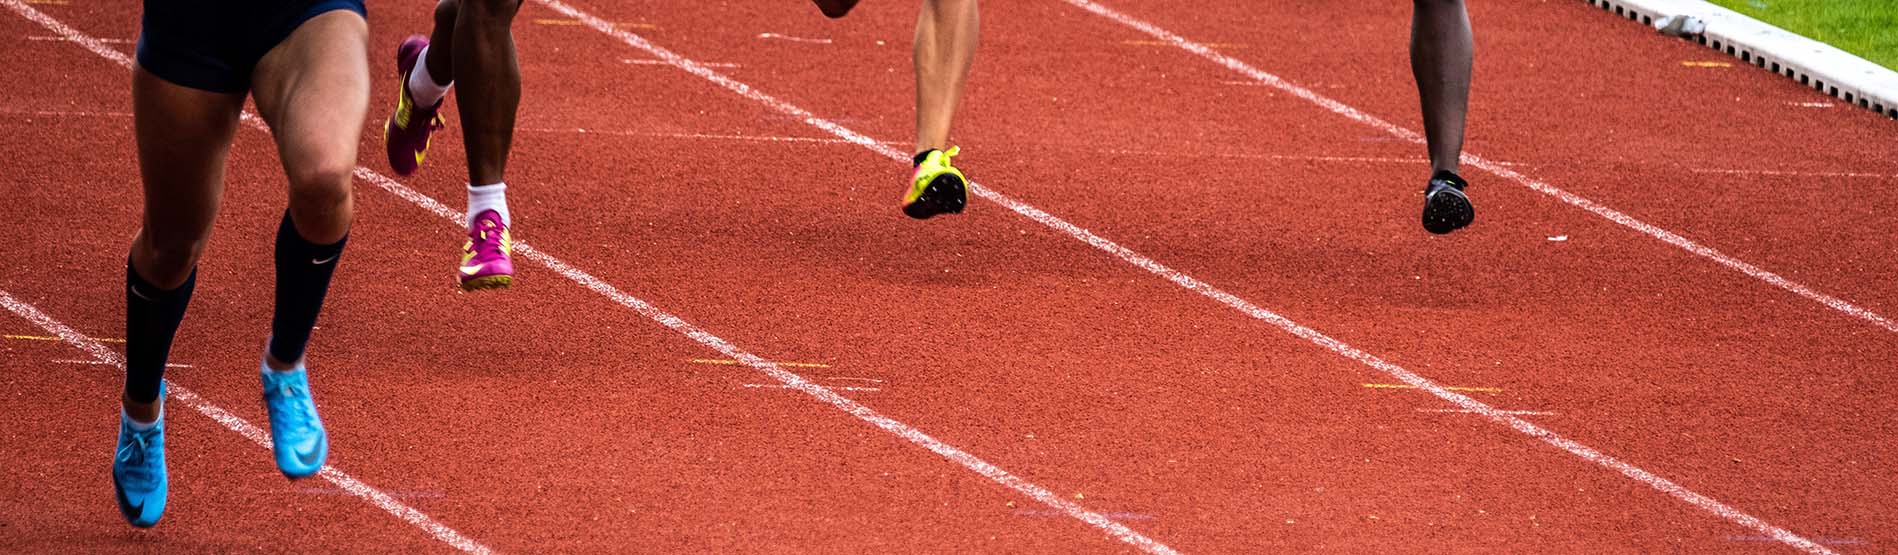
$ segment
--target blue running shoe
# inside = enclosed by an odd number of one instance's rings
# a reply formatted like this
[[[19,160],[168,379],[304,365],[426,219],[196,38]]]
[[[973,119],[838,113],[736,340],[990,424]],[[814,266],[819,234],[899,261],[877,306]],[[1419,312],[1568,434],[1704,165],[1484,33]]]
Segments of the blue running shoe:
[[[324,466],[328,452],[327,436],[318,417],[308,382],[306,369],[300,366],[293,371],[277,372],[265,366],[261,369],[265,404],[267,409],[274,454],[278,466],[285,476],[292,479],[304,478],[316,473]]]
[[[112,473],[114,490],[118,507],[125,519],[135,527],[150,528],[158,522],[165,509],[168,490],[168,478],[164,455],[164,433],[162,416],[150,430],[136,431],[131,426],[131,420],[122,412]]]

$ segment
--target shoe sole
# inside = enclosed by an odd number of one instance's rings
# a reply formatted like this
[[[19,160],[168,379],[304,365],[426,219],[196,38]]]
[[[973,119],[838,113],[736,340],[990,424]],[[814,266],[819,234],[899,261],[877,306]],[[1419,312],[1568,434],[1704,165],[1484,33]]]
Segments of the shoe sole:
[[[1462,192],[1448,187],[1428,196],[1422,216],[1422,225],[1429,232],[1435,234],[1447,234],[1472,224],[1474,213],[1473,205]]]
[[[504,289],[510,287],[512,279],[509,275],[498,275],[496,276],[488,276],[460,281],[460,287],[465,291],[473,291],[495,289]]]
[[[943,214],[953,214],[962,212],[966,204],[966,187],[962,179],[952,173],[945,173],[935,177],[925,188],[923,193],[913,202],[902,207],[904,214],[914,219],[926,219]]]

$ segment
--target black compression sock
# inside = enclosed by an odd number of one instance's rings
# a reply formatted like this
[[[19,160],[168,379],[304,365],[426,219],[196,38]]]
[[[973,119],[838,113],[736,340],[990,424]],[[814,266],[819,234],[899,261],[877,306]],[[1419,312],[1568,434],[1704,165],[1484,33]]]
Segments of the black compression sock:
[[[196,267],[180,286],[169,291],[158,288],[139,276],[128,257],[126,285],[127,314],[126,323],[126,377],[125,392],[134,402],[147,403],[157,400],[170,349],[195,287]]]
[[[269,355],[286,364],[294,364],[302,359],[310,336],[325,298],[340,255],[347,241],[347,236],[331,245],[314,245],[297,233],[287,210],[277,233],[275,252],[276,285],[271,337],[268,347]]]

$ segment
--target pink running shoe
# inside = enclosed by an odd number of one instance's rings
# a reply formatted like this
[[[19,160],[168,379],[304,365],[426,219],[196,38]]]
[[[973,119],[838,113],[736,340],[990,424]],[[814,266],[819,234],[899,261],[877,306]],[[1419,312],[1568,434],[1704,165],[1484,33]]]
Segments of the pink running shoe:
[[[431,133],[445,126],[439,112],[443,100],[437,100],[432,106],[424,107],[415,105],[407,85],[410,74],[419,62],[422,51],[429,43],[425,36],[415,35],[407,38],[398,46],[397,57],[400,82],[397,108],[385,125],[385,142],[391,169],[399,175],[406,176],[414,173],[424,158],[429,147]]]
[[[496,210],[489,209],[477,214],[469,231],[469,239],[464,248],[458,274],[461,288],[468,291],[505,288],[511,285],[513,271],[511,260],[512,241],[507,227]]]

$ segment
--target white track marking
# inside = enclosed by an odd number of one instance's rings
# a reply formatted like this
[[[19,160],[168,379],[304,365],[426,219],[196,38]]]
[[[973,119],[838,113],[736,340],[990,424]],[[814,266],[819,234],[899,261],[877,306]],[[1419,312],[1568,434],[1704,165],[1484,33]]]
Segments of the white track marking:
[[[1606,468],[1732,522],[1767,535],[1812,554],[1834,554],[1825,547],[1636,466],[1569,439],[1462,394],[1451,391],[1415,373],[1193,278],[1046,212],[971,182],[970,192],[1208,298],[1372,368],[1451,403],[1588,461]],[[558,0],[535,0],[622,42],[739,95],[896,160],[909,161],[909,155],[718,72]],[[1282,88],[1360,121],[1384,125],[1387,132],[1411,142],[1422,142],[1421,136],[1289,83],[1165,31],[1084,0],[1062,0],[1147,32],[1176,46],[1230,62],[1229,67],[1244,68],[1257,80],[1280,83]],[[1568,195],[1494,163],[1480,161],[1491,172],[1542,188],[1546,193]],[[1569,203],[1618,215],[1620,214],[1568,194]],[[1103,523],[1112,523],[1097,513],[1086,513]],[[1624,225],[1642,224],[1622,215]],[[1898,325],[1881,319],[1888,328],[1898,332]],[[1654,232],[1679,237],[1647,225]]]
[[[669,66],[671,65],[661,60],[643,59],[622,59],[623,63],[634,65]],[[707,62],[706,67],[727,68],[737,68],[741,65],[734,63],[727,63]]]
[[[758,39],[774,39],[795,42],[817,44],[831,44],[833,40],[825,38],[808,38],[792,36],[775,33],[766,32],[758,35]]]
[[[60,359],[50,361],[54,363],[67,364],[94,365],[103,366],[115,366],[112,362],[100,360],[82,360]],[[192,368],[193,365],[173,363],[168,363],[164,366],[168,368]]]
[[[1696,168],[1689,170],[1694,173],[1711,174],[1755,175],[1776,176],[1813,177],[1843,177],[1866,178],[1898,178],[1898,174],[1887,174],[1855,172],[1801,171],[1779,170],[1716,169]]]
[[[1513,410],[1499,410],[1498,413],[1517,416],[1552,416],[1557,413],[1545,411]],[[1475,411],[1463,409],[1437,409],[1417,408],[1417,412],[1432,413],[1469,414],[1482,414]]]
[[[1119,540],[1154,555],[1177,555],[1177,551],[969,453],[780,367],[653,305],[523,242],[516,242],[516,255],[540,264],[569,279],[768,376],[866,422],[950,460],[993,481],[1103,531]],[[328,466],[319,476],[412,522],[436,534],[437,538],[474,553],[489,553],[488,549],[429,519],[426,515]],[[353,175],[459,225],[466,221],[464,214],[370,169],[358,165]],[[75,41],[100,55],[129,67],[131,58],[15,0],[0,0],[23,16]],[[209,405],[193,395],[187,403],[254,440],[268,441],[267,435],[235,416]],[[259,120],[246,111],[244,120],[255,128],[264,129]],[[612,27],[610,23],[587,16],[587,25]],[[89,340],[95,354],[115,355]]]
[[[700,140],[718,140],[760,142],[783,142],[833,144],[849,144],[849,142],[841,139],[822,137],[801,137],[688,133],[671,133],[589,129],[585,128],[516,128],[522,132],[592,134],[620,136]]]
[[[1889,331],[1898,332],[1898,322],[1839,298],[1825,294],[1641,220],[1510,169],[1504,164],[1465,152],[1460,159],[1463,163],[1483,170],[1662,241],[1838,311],[1867,321]],[[1203,44],[1189,40],[1157,26],[1103,6],[1090,0],[1059,0],[1129,27],[1230,69],[1261,83],[1306,100],[1327,110],[1379,130],[1404,141],[1423,144],[1425,139],[1421,134],[1399,126],[1261,70],[1233,57],[1222,54]]]
[[[871,392],[881,391],[881,388],[856,386],[836,386],[825,386],[834,391],[848,391]],[[765,389],[794,389],[793,386],[781,384],[753,384],[747,383],[742,386],[746,388]]]
[[[421,529],[434,538],[467,553],[483,555],[493,553],[489,548],[436,521],[427,515],[398,501],[381,491],[330,465],[325,465],[317,475],[336,486]],[[4,291],[0,291],[0,305],[56,335],[66,342],[92,355],[95,360],[106,362],[123,370],[123,361],[116,352],[42,313],[32,306],[17,300]],[[268,433],[245,420],[215,405],[174,381],[168,380],[168,397],[193,409],[267,449],[272,448]],[[18,0],[0,0],[20,15],[99,55],[129,68],[132,58],[107,46],[102,42],[30,7]],[[256,126],[255,119],[245,118]]]
[[[492,553],[487,547],[434,520],[427,515],[396,500],[388,494],[364,483],[333,466],[325,465],[318,475],[323,479],[357,497],[361,498],[425,531],[434,538],[467,553],[485,555]],[[0,306],[33,323],[92,356],[95,360],[124,370],[124,361],[115,351],[48,316],[33,306],[18,300],[6,291],[0,289]],[[167,402],[182,404],[213,420],[268,450],[272,447],[268,432],[219,407],[173,380],[166,380]],[[19,0],[0,0],[12,4]]]

